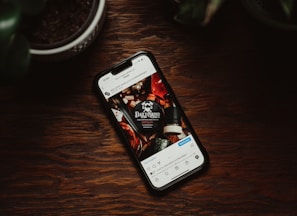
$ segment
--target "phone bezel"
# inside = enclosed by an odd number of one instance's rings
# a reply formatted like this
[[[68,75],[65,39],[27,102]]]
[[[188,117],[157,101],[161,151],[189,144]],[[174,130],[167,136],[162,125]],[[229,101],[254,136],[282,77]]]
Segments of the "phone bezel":
[[[206,150],[200,141],[197,135],[180,104],[174,92],[165,77],[158,64],[157,63],[155,58],[151,52],[145,51],[140,51],[126,59],[106,70],[100,73],[96,76],[94,82],[95,88],[97,95],[99,92],[100,99],[104,101],[103,104],[108,114],[111,119],[112,124],[115,128],[121,139],[125,143],[125,147],[129,149],[129,152],[132,156],[138,167],[141,171],[142,176],[144,176],[147,184],[149,185],[149,189],[151,189],[155,192],[163,192],[169,190],[172,186],[182,182],[195,174],[202,173],[208,166],[209,162],[209,158]],[[107,103],[102,91],[100,89],[98,82],[101,77],[108,73],[113,73],[113,71],[117,71],[118,74],[122,69],[123,65],[127,65],[134,66],[129,63],[135,58],[137,58],[142,55],[144,55],[148,57],[156,69],[156,71],[164,83],[167,90],[174,98],[176,104],[179,108],[183,117],[185,122],[190,129],[191,133],[203,155],[204,159],[202,165],[188,172],[174,180],[165,185],[161,187],[155,187],[150,180],[143,167],[140,160],[139,160],[131,147],[129,142],[119,124],[116,124],[117,121],[115,117]],[[123,67],[126,68],[126,66]]]

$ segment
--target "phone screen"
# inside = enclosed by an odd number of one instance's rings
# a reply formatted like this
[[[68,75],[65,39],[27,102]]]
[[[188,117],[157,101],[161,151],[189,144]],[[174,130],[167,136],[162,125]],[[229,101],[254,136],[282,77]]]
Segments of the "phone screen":
[[[104,74],[98,80],[98,85],[108,105],[108,109],[112,111],[114,118],[131,149],[135,155],[142,170],[153,187],[157,189],[163,188],[177,181],[186,177],[202,167],[205,161],[204,155],[202,152],[190,126],[177,102],[175,97],[165,79],[157,67],[148,55],[144,54],[140,54],[131,59],[131,65],[128,67],[115,73],[111,71]]]

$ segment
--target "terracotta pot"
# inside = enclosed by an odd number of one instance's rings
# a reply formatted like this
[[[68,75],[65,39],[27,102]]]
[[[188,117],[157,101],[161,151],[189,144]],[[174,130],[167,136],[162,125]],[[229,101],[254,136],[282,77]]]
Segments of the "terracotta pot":
[[[31,47],[30,52],[34,60],[35,59],[45,61],[57,61],[67,59],[76,56],[82,52],[89,47],[98,35],[102,28],[105,19],[106,11],[106,0],[92,0],[92,8],[88,17],[85,22],[78,31],[66,39],[62,41],[56,43],[50,44],[44,45],[46,44],[37,44],[31,43]]]

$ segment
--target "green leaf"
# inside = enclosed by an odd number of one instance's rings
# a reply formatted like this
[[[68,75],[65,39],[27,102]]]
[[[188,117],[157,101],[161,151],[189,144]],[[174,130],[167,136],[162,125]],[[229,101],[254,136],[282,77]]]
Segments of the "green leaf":
[[[8,41],[9,41],[11,36],[16,30],[17,29],[20,22],[21,15],[20,10],[17,6],[10,2],[2,2],[4,3],[0,3],[0,41],[1,49],[3,50],[4,47],[3,46],[7,45]]]
[[[289,20],[292,16],[294,5],[295,0],[279,0],[280,4],[281,4],[282,8],[286,15]]]
[[[10,48],[8,53],[7,54],[2,60],[2,65],[0,65],[1,70],[0,73],[0,84],[8,84],[13,82],[19,79],[25,75],[28,67],[30,63],[30,59],[29,44],[24,36],[20,35],[16,35],[13,37],[13,41]]]
[[[186,1],[182,1],[178,12],[174,18],[176,21],[182,24],[201,24],[201,23],[205,16],[205,13],[208,0],[184,0]]]

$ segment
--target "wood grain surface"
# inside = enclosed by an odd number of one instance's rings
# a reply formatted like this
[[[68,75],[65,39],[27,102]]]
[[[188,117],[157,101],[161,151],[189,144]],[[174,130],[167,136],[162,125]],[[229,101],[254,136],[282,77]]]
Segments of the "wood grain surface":
[[[100,35],[92,46],[81,56],[64,62],[52,63],[33,62],[27,76],[17,84],[0,87],[0,215],[64,215],[210,215],[297,215],[297,156],[296,128],[297,117],[296,52],[296,34],[289,32],[279,32],[265,27],[255,22],[236,0],[227,1],[208,28],[203,29],[179,26],[172,19],[172,14],[167,1],[131,0],[108,0],[107,19]],[[153,53],[182,105],[201,141],[209,153],[210,166],[207,172],[188,181],[164,196],[153,196],[148,190],[106,115],[100,102],[92,90],[92,83],[96,74],[140,50],[147,50]]]

